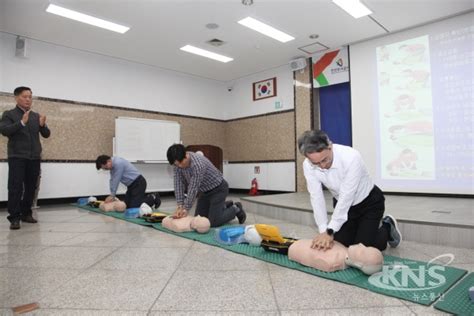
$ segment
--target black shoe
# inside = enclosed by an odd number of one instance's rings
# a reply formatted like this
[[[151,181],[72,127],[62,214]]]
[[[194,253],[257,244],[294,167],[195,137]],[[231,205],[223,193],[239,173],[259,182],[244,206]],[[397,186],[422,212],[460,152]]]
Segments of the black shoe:
[[[232,207],[233,204],[234,206],[234,202],[232,200],[228,200],[226,201],[225,202],[225,207],[228,208]]]
[[[234,205],[240,210],[236,213],[236,217],[238,218],[239,224],[244,224],[246,220],[246,214],[241,203],[240,202],[236,202]]]
[[[152,201],[149,201],[150,203],[146,203],[152,208],[158,209],[161,204],[161,201],[159,193],[151,193],[147,195],[147,197],[152,199]],[[153,204],[150,204],[151,202]]]
[[[39,222],[30,215],[29,215],[24,217],[20,220],[27,223],[35,223]]]
[[[161,199],[159,194],[158,192],[154,194],[155,198],[154,200],[155,204],[154,206],[156,210],[157,209],[160,207],[161,203]]]
[[[10,230],[16,230],[20,229],[21,225],[20,227],[20,221],[18,220],[14,220],[16,221],[12,221],[10,225]]]
[[[391,248],[396,248],[401,243],[402,239],[402,235],[398,227],[398,224],[396,219],[391,215],[388,215],[383,218],[382,223],[388,225],[389,229],[389,238],[388,243]]]

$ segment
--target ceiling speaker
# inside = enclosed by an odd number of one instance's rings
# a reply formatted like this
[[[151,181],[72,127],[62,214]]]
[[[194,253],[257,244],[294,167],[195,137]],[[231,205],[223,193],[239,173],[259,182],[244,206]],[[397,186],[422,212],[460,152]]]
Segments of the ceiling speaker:
[[[27,56],[27,39],[18,36],[16,39],[15,52],[15,56],[17,57],[26,58]]]
[[[294,71],[301,70],[305,68],[307,64],[306,58],[296,58],[298,59],[291,60],[289,64],[292,71]]]

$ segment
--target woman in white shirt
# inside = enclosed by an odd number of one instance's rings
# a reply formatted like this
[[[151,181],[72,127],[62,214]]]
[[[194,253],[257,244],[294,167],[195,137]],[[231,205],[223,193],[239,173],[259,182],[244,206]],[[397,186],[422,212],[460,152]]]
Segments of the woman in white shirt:
[[[350,147],[332,143],[326,133],[320,130],[311,130],[304,133],[298,140],[298,147],[300,151],[306,158],[303,163],[303,167],[315,219],[320,232],[313,239],[312,248],[323,249],[330,249],[335,240],[347,246],[360,243],[377,248],[382,251],[386,249],[387,243],[392,247],[397,247],[403,238],[397,226],[397,222],[393,216],[387,215],[382,219],[385,210],[383,193],[373,182],[358,151]],[[334,212],[329,222],[323,193],[322,184],[328,189],[333,196]]]

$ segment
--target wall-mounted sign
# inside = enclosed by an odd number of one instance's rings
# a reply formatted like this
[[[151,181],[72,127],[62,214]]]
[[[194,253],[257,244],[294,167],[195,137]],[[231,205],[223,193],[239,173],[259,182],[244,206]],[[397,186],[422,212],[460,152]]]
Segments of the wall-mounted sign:
[[[347,46],[342,48],[324,53],[316,54],[312,55],[313,65],[313,87],[317,88],[350,81],[349,80],[349,63]]]

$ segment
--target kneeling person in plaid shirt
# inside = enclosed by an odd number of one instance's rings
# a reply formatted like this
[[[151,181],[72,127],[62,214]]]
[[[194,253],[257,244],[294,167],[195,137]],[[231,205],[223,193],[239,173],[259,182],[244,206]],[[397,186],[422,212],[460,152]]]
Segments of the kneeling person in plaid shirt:
[[[167,152],[167,157],[170,165],[174,165],[174,181],[175,193],[177,204],[177,209],[174,216],[178,218],[187,216],[189,211],[192,207],[194,200],[198,197],[195,213],[195,216],[199,215],[208,218],[212,227],[220,226],[232,220],[236,217],[241,225],[246,221],[246,215],[240,202],[225,201],[229,191],[228,183],[224,179],[222,174],[205,156],[191,152],[186,152],[184,145],[180,144],[170,146]]]

